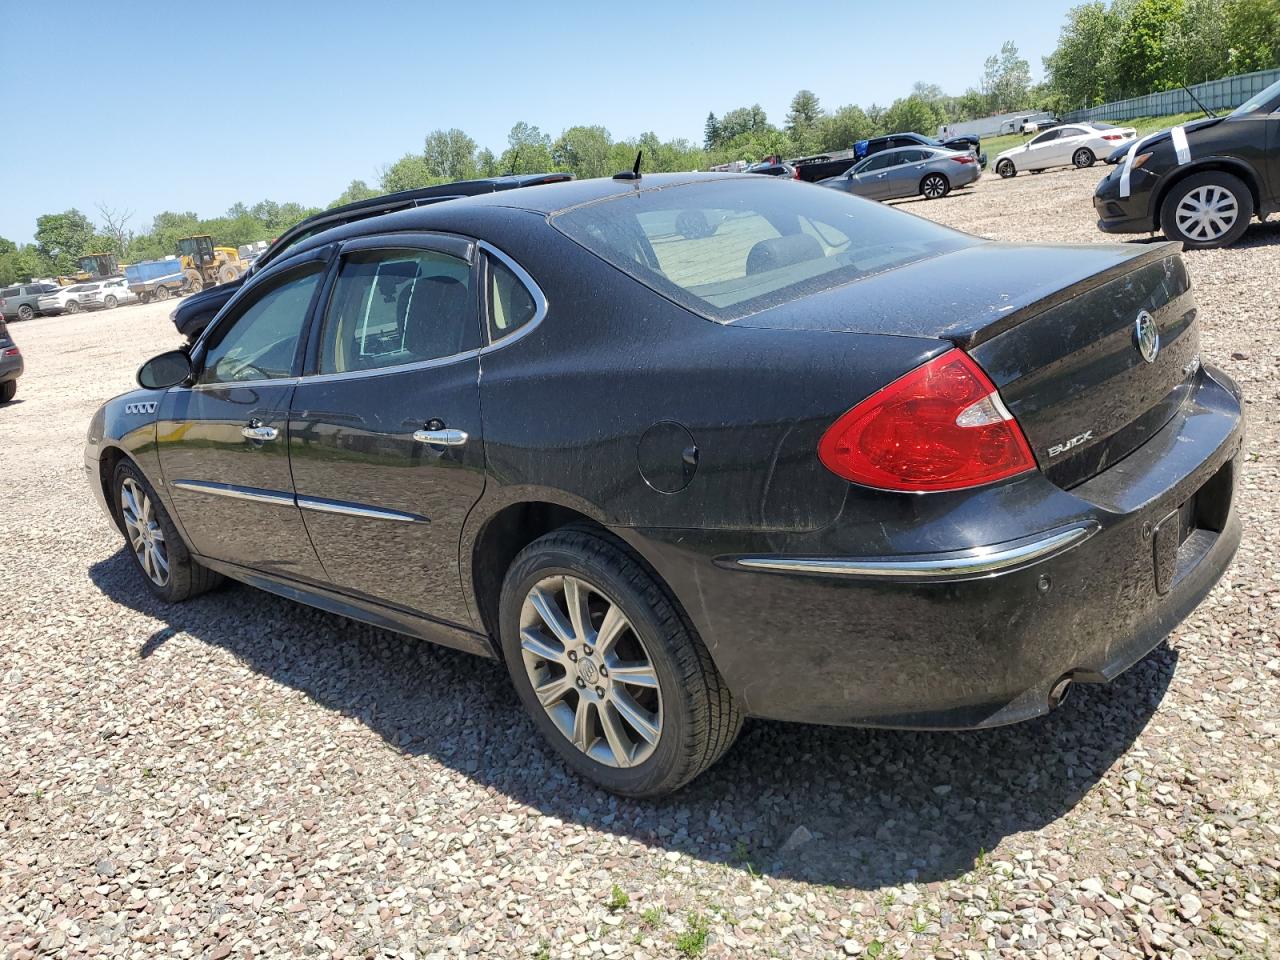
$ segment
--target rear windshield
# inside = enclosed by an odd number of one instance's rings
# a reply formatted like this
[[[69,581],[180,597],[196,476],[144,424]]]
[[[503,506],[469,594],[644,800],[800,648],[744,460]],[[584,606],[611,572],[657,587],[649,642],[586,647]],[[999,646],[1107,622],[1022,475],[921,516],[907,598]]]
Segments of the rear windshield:
[[[831,188],[755,177],[696,183],[617,196],[567,210],[551,220],[559,230],[649,288],[711,319],[728,322],[796,299],[979,242],[972,238],[927,221]]]

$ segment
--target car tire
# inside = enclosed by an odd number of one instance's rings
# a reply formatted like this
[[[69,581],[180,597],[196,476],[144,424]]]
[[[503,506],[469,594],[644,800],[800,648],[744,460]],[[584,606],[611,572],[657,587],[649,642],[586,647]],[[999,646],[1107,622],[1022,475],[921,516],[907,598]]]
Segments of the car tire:
[[[1093,166],[1096,161],[1094,153],[1088,148],[1082,147],[1075,151],[1072,160],[1074,166],[1079,169],[1085,169]]]
[[[218,277],[219,283],[227,283],[234,282],[239,276],[238,270],[233,266],[229,264],[224,264],[218,271]]]
[[[1007,179],[1015,177],[1017,173],[1016,168],[1012,161],[1006,159],[998,162],[996,166],[996,173],[1002,178]]]
[[[66,303],[64,309],[67,314],[74,314],[80,312],[81,306],[77,300],[69,299]]]
[[[170,292],[168,288],[164,286],[158,286],[154,293],[154,299],[158,301],[164,301],[170,298]]]
[[[132,462],[123,459],[114,470],[111,484],[112,504],[125,532],[126,548],[152,593],[165,602],[176,603],[211,589],[222,581],[221,575],[201,565],[194,560],[151,485]]]
[[[951,187],[950,183],[945,175],[938,173],[930,173],[921,180],[919,191],[921,195],[930,200],[943,198],[949,194]]]
[[[1208,249],[1229,246],[1242,236],[1254,214],[1254,204],[1251,191],[1243,181],[1228,173],[1214,170],[1192,175],[1175,184],[1164,197],[1160,210],[1160,225],[1167,239],[1181,241],[1186,249]]]
[[[117,298],[113,295],[108,295],[103,302],[104,309],[114,309],[118,304]]]
[[[0,383],[0,403],[8,403],[16,396],[17,384],[16,379]]]
[[[538,729],[574,772],[613,793],[631,797],[656,797],[676,790],[715,763],[736,740],[743,716],[696,632],[657,577],[625,545],[595,527],[569,526],[545,535],[520,552],[506,574],[500,599],[499,624],[502,652],[517,693]],[[571,596],[587,616],[567,617]],[[610,639],[598,644],[601,630],[609,631]]]
[[[34,318],[35,312],[33,308],[27,304],[22,304],[17,309],[17,319],[24,321],[28,321]]]

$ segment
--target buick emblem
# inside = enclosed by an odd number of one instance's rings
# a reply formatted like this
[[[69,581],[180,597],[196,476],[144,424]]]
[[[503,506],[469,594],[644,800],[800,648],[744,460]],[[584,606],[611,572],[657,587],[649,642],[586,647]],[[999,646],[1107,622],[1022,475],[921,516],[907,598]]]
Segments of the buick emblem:
[[[1160,346],[1159,330],[1155,320],[1147,311],[1143,310],[1138,313],[1135,324],[1137,346],[1141,355],[1146,362],[1151,363],[1156,359]]]

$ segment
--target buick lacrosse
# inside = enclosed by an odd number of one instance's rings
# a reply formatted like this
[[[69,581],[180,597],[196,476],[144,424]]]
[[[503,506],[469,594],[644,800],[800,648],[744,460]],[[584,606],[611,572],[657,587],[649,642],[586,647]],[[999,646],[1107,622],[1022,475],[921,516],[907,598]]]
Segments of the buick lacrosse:
[[[754,175],[625,175],[455,200],[363,220],[311,236],[244,284],[191,347],[157,356],[138,371],[141,389],[108,401],[91,419],[85,461],[90,484],[151,591],[180,602],[226,577],[405,634],[503,660],[534,725],[575,771],[618,793],[642,797],[673,791],[715,762],[732,743],[744,718],[929,729],[988,727],[1048,712],[1073,682],[1107,682],[1144,656],[1207,594],[1231,560],[1241,533],[1234,501],[1243,432],[1240,393],[1228,377],[1201,361],[1194,296],[1177,245],[1016,246],[976,238],[841,192]]]

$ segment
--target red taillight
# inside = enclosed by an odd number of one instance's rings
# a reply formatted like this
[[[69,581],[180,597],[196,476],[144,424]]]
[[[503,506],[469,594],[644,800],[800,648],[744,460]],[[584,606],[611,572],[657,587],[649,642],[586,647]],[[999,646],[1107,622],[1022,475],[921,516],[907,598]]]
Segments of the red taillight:
[[[5,357],[11,357],[20,355],[20,350],[15,346],[4,350],[3,355]]]
[[[1122,135],[1103,135],[1102,139],[1109,141],[1116,141],[1124,139]]]
[[[954,156],[950,158],[952,161],[963,164],[966,164],[975,162],[975,158],[970,155],[962,155],[960,156]]]
[[[854,482],[880,489],[914,492],[956,490],[990,483],[1036,468],[1034,457],[1020,428],[1003,404],[993,384],[969,356],[957,348],[913,370],[861,402],[838,419],[823,435],[818,450],[820,461],[835,474]]]

